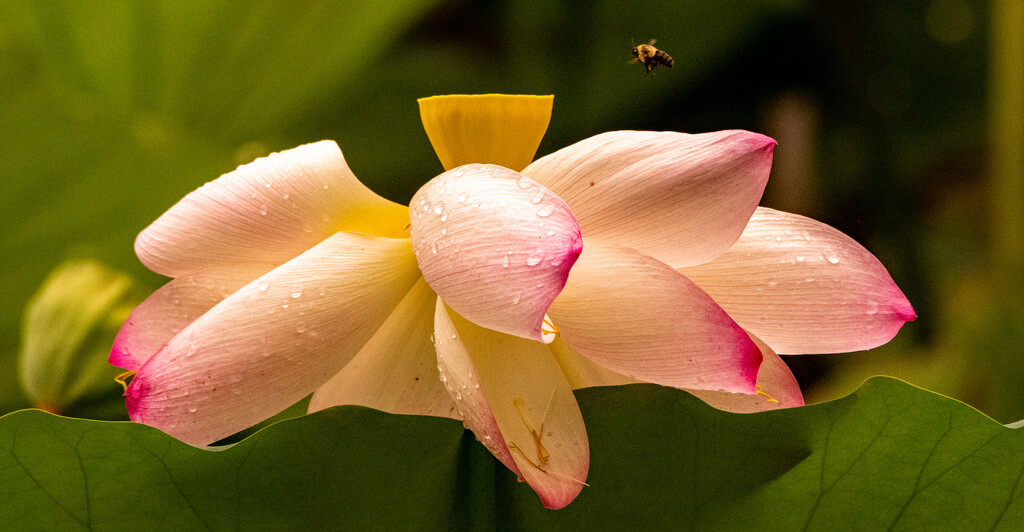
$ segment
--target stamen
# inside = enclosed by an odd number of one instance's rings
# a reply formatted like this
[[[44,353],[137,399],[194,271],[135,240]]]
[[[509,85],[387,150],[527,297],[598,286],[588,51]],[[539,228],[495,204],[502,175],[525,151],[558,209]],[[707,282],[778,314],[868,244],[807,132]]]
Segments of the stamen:
[[[560,332],[546,316],[543,320],[544,325],[548,326],[551,330],[546,330],[542,325],[541,332],[547,334],[553,334],[558,335]]]
[[[762,386],[758,385],[756,387],[756,394],[761,395],[762,395],[768,398],[770,402],[774,403],[778,403],[780,402],[762,390]]]
[[[550,458],[550,454],[544,446],[542,442],[543,434],[543,421],[541,424],[540,432],[534,429],[525,410],[524,401],[521,397],[516,397],[513,401],[513,405],[517,408],[524,423],[531,433],[535,443],[537,455],[537,459],[540,465],[546,465]],[[539,470],[541,467],[537,466]]]
[[[117,383],[121,384],[126,393],[128,386],[127,379],[135,375],[138,372],[135,370],[128,370],[116,376],[114,379]]]

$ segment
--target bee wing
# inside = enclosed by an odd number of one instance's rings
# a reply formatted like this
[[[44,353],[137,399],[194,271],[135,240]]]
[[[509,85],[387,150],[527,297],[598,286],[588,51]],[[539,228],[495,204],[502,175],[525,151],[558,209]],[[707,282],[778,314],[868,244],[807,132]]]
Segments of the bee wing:
[[[650,45],[654,45],[657,41],[657,39],[651,39],[648,44]]]

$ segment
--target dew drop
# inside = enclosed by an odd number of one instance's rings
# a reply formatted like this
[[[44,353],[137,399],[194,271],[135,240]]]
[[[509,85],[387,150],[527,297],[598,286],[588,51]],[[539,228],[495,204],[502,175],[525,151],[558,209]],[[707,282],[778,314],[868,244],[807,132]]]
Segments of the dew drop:
[[[441,215],[444,211],[444,207],[442,203],[437,203],[439,204],[434,205],[433,210],[436,215]]]
[[[525,176],[521,176],[518,180],[517,183],[520,188],[525,190],[531,188],[534,184],[532,180]]]
[[[537,216],[542,217],[546,217],[552,214],[554,210],[554,206],[550,205],[545,205],[539,209],[536,213]]]
[[[804,262],[806,258],[805,256],[797,256],[796,259],[797,262]]]
[[[437,244],[435,243],[431,243],[431,249],[432,253],[436,255],[438,252]]]
[[[197,407],[193,406],[192,406],[187,410],[191,413],[195,413],[197,411]]]
[[[447,212],[443,214],[440,219],[441,222],[446,222],[449,216],[449,215]]]
[[[290,196],[289,193],[286,192],[282,194],[282,199],[286,200],[289,199]]]
[[[449,228],[445,227],[441,229],[441,234],[443,235],[447,235],[448,231],[448,229]],[[443,219],[442,220],[443,222]]]
[[[465,203],[468,199],[469,197],[469,193],[467,192],[461,192],[457,198],[457,201],[461,203]]]
[[[530,200],[532,204],[538,204],[543,200],[544,194],[543,190],[540,190],[537,194],[533,196]]]
[[[540,250],[537,250],[537,252],[526,259],[526,264],[529,266],[535,266],[543,260],[543,256],[540,254]]]
[[[520,294],[516,294],[513,298],[513,304],[518,304],[521,299],[521,295]]]
[[[503,258],[503,266],[504,268],[508,268],[510,265],[510,259],[508,255],[505,255]]]
[[[801,234],[802,236],[805,241],[811,241],[811,237],[808,231],[802,229]]]
[[[262,215],[266,215],[268,212],[268,207],[266,204],[262,204],[260,208],[260,214]]]

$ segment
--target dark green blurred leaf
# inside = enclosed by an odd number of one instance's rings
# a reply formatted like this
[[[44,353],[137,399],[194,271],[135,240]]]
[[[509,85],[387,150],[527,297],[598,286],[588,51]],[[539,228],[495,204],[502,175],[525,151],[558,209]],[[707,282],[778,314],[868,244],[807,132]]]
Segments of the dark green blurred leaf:
[[[593,447],[589,485],[566,510],[543,510],[533,492],[502,467],[455,420],[390,415],[358,407],[341,407],[274,425],[220,452],[194,449],[144,425],[63,419],[37,411],[21,411],[0,419],[0,522],[10,529],[273,529],[407,529],[444,530],[453,528],[542,530],[625,529],[943,529],[1020,529],[1024,524],[1024,502],[1020,482],[1024,469],[1024,432],[1008,429],[963,404],[888,378],[871,380],[855,394],[837,401],[795,410],[739,415],[715,411],[684,392],[650,385],[590,389],[577,392]]]

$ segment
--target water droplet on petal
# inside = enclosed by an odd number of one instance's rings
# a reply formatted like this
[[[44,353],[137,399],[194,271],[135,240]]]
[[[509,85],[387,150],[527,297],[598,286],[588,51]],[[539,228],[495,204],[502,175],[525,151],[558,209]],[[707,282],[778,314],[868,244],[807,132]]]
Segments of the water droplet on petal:
[[[545,205],[539,209],[536,213],[537,216],[542,217],[546,217],[552,214],[554,210],[554,206],[550,205]]]
[[[503,258],[503,266],[504,268],[508,268],[510,265],[510,259],[508,255],[505,255]]]
[[[442,203],[437,203],[439,204],[434,205],[433,210],[434,211],[436,215],[441,215],[444,211],[444,207]]]
[[[260,208],[260,211],[259,211],[261,215],[266,215],[268,212],[268,207],[266,204],[262,204]]]

